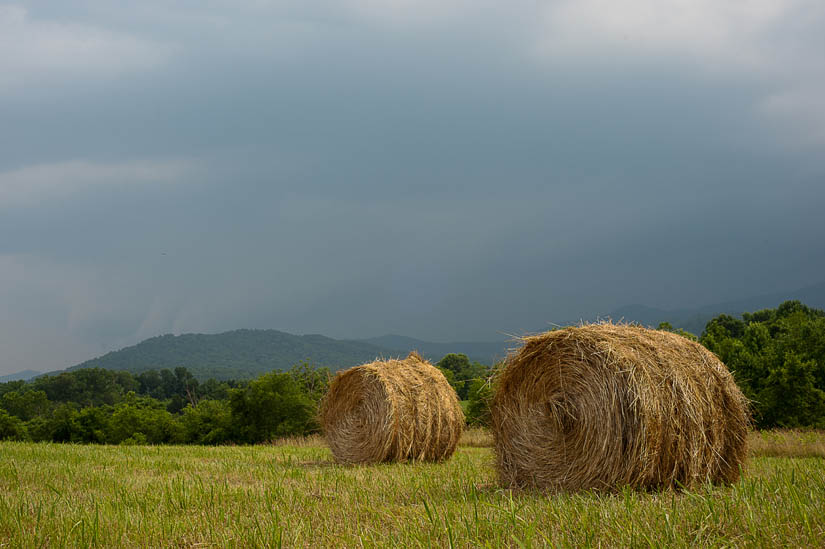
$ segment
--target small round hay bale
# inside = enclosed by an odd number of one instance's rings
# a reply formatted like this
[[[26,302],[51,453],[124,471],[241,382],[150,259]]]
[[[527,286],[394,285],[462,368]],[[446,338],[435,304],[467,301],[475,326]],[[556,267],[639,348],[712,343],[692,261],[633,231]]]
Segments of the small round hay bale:
[[[597,490],[606,492],[625,486],[640,488],[690,487],[702,482],[729,483],[737,480],[746,455],[749,424],[748,403],[719,359],[699,344],[673,333],[620,324],[605,323],[566,328],[526,338],[522,349],[510,357],[497,379],[491,414],[499,478],[504,485],[553,491]]]
[[[456,393],[439,370],[414,352],[405,359],[381,360],[351,368],[336,375],[320,406],[320,422],[327,442],[336,460],[347,464],[413,460],[430,461],[443,461],[453,454],[463,429],[464,417]]]

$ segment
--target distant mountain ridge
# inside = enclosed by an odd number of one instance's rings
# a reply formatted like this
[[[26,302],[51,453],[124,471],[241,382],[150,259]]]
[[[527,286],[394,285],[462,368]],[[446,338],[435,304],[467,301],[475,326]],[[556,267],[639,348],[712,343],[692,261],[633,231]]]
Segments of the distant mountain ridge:
[[[698,336],[702,333],[708,321],[720,314],[739,316],[744,312],[752,312],[768,308],[775,308],[783,302],[789,300],[798,300],[811,307],[825,309],[825,281],[792,292],[769,294],[704,306],[700,308],[667,310],[637,304],[624,306],[610,313],[608,317],[615,321],[623,320],[629,322],[636,322],[648,326],[656,326],[662,322],[670,322],[675,328],[681,328]]]
[[[26,370],[14,373],[0,376],[0,383],[3,383],[13,381],[27,381],[42,374],[42,372],[31,370]]]
[[[240,329],[216,334],[200,334],[164,335],[151,338],[129,347],[103,355],[69,368],[69,370],[97,367],[115,370],[125,370],[136,373],[152,369],[171,369],[182,366],[187,368],[200,378],[212,377],[219,379],[253,377],[272,370],[285,370],[304,361],[336,370],[374,359],[379,356],[394,354],[391,350],[381,348],[367,343],[356,341],[337,340],[320,335],[295,335],[275,330]]]
[[[503,343],[434,343],[399,336],[385,336],[368,340],[339,340],[316,334],[306,335],[295,335],[275,330],[240,329],[216,334],[200,334],[164,335],[151,338],[129,347],[114,351],[71,367],[67,370],[96,367],[114,370],[124,370],[136,373],[152,369],[171,369],[182,366],[188,368],[196,377],[204,379],[211,377],[220,379],[253,377],[274,370],[285,370],[305,361],[315,366],[328,367],[334,371],[380,358],[406,355],[410,350],[416,350],[433,362],[450,352],[466,353],[473,359],[489,364],[494,357],[502,357],[507,345]]]

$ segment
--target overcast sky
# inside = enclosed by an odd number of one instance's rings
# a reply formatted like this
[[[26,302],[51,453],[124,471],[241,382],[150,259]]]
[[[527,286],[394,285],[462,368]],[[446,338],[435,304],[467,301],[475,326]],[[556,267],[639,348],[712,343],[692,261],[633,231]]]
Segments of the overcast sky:
[[[114,2],[110,0],[0,2],[0,373],[61,368],[158,334],[260,328],[352,338],[397,333],[431,340],[496,339],[636,303],[667,308],[688,307],[802,287],[825,280],[825,4],[819,0],[548,0],[407,0],[289,1],[243,0]]]

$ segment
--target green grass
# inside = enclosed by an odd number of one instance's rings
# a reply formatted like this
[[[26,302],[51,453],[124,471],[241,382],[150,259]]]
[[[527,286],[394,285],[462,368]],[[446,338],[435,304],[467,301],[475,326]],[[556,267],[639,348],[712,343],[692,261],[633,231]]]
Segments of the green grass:
[[[818,457],[752,457],[742,481],[731,487],[709,487],[689,493],[645,493],[626,491],[612,495],[579,494],[550,496],[499,489],[495,480],[490,447],[462,446],[446,464],[393,464],[364,467],[336,466],[318,438],[275,446],[233,447],[127,447],[0,443],[0,547],[171,546],[185,547],[216,546],[352,547],[371,546],[453,547],[606,546],[764,546],[825,546],[825,460]]]

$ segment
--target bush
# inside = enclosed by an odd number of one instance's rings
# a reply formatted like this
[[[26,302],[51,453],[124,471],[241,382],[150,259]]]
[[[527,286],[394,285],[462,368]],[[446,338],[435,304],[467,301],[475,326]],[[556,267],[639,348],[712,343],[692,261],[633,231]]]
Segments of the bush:
[[[470,381],[469,386],[469,401],[466,413],[467,425],[484,426],[490,426],[490,404],[493,395],[492,380],[488,379],[475,379]]]
[[[449,353],[442,358],[436,365],[444,374],[450,384],[456,391],[460,400],[468,400],[471,387],[472,380],[487,377],[489,374],[489,369],[485,366],[477,362],[470,362],[469,358],[465,354],[453,353]]]
[[[27,421],[39,415],[43,414],[49,409],[50,405],[45,392],[37,390],[24,390],[20,391],[11,391],[7,392],[0,397],[0,408],[4,409],[11,415],[15,416],[23,421]]]
[[[307,433],[320,431],[320,425],[318,422],[318,416],[320,403],[327,391],[332,377],[330,370],[327,368],[314,368],[309,364],[305,362],[294,367],[289,371],[289,375],[294,379],[302,391],[308,398],[312,405],[310,413],[310,419],[306,426],[305,431]]]
[[[108,438],[108,433],[110,429],[110,424],[111,410],[107,407],[90,407],[80,410],[71,420],[71,431],[70,438],[71,442],[94,443],[105,443]]]
[[[231,390],[229,404],[231,409],[233,438],[239,442],[255,443],[269,441],[277,437],[309,433],[314,425],[313,403],[309,397],[304,393],[296,380],[288,373],[271,372],[251,381],[247,387]]]
[[[137,440],[135,435],[142,435],[148,444],[179,443],[184,441],[184,432],[182,426],[174,421],[173,417],[163,406],[161,402],[150,398],[137,397],[131,392],[123,402],[115,407],[111,419],[111,427],[107,438],[110,443],[118,444],[129,439]]]
[[[0,440],[10,440],[23,441],[28,440],[28,437],[26,429],[23,423],[20,419],[9,414],[4,410],[0,408]]]
[[[210,400],[201,400],[194,408],[190,405],[185,408],[180,419],[186,443],[203,444],[219,444],[231,440],[232,416],[228,401]]]
[[[50,419],[45,416],[37,416],[24,424],[30,440],[34,442],[48,442],[53,440],[52,436]]]

